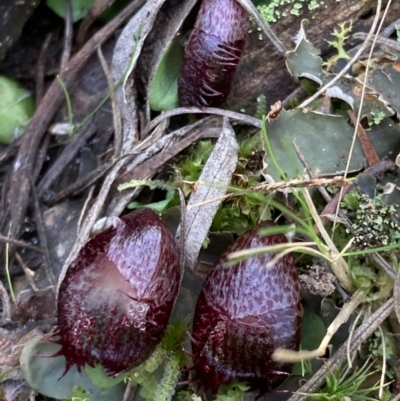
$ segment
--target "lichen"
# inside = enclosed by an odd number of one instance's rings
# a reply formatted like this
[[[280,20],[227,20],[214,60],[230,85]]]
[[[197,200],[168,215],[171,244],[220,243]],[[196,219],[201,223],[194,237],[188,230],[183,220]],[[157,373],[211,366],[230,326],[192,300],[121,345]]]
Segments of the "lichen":
[[[300,12],[305,6],[311,11],[317,9],[321,7],[326,6],[326,2],[321,0],[272,0],[269,4],[265,5],[260,5],[257,7],[262,17],[266,22],[271,23],[277,22],[280,18],[285,17],[290,14],[300,16]],[[335,0],[338,2],[341,0]]]
[[[392,205],[388,205],[384,204],[379,195],[374,199],[370,199],[367,195],[363,194],[358,196],[358,208],[352,222],[352,228],[346,231],[356,237],[352,245],[360,249],[398,244],[400,241],[400,228],[392,218],[396,212],[396,207]]]

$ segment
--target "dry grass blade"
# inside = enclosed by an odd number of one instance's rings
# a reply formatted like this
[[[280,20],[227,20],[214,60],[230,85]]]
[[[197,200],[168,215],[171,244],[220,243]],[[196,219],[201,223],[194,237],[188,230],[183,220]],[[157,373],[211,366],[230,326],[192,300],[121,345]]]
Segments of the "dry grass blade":
[[[122,147],[122,125],[121,114],[118,106],[116,100],[116,95],[113,89],[114,85],[112,76],[111,71],[104,57],[100,45],[97,50],[97,54],[107,80],[108,89],[110,93],[112,114],[113,118],[114,132],[114,159],[120,156]]]
[[[204,204],[208,199],[217,199],[226,192],[227,186],[230,182],[238,161],[238,146],[234,132],[227,119],[224,120],[219,138],[215,146],[202,171],[199,181],[206,183],[197,185],[196,191],[192,192],[188,205],[186,220],[186,263],[188,268],[193,271],[197,264],[198,255],[204,241],[207,236],[213,219],[221,201]],[[206,184],[209,183],[216,183],[220,184],[218,187]],[[201,204],[196,208],[190,208],[194,204]]]
[[[302,189],[302,193],[314,220],[325,242],[333,256],[332,261],[331,267],[333,272],[339,281],[340,284],[351,294],[355,289],[350,277],[349,269],[346,262],[340,254],[335,245],[331,239],[324,226],[320,218],[309,193],[307,189]]]
[[[394,298],[395,312],[398,320],[400,323],[400,273],[397,273],[396,276],[394,284]]]
[[[0,295],[2,303],[3,310],[2,313],[2,320],[5,324],[12,321],[12,310],[10,298],[7,291],[2,282],[1,280],[0,282]]]

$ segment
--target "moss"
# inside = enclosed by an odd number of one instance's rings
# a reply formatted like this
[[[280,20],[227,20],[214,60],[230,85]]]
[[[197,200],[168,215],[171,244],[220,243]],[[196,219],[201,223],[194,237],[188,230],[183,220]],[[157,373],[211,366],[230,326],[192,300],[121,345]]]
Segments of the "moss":
[[[273,0],[267,5],[260,5],[257,7],[262,17],[266,22],[270,23],[277,22],[281,18],[286,16],[289,14],[299,16],[302,9],[306,7],[311,11],[319,8],[325,6],[326,1],[320,0]],[[335,0],[338,2],[339,0]]]

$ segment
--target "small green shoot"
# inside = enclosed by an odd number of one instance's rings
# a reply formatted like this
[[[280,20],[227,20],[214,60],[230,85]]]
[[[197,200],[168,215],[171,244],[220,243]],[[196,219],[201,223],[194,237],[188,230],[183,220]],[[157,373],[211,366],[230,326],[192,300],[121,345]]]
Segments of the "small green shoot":
[[[178,380],[180,373],[180,368],[182,363],[185,359],[185,355],[181,349],[181,345],[186,336],[187,324],[181,321],[178,321],[173,324],[168,326],[166,333],[162,341],[156,348],[150,358],[130,372],[130,380],[134,383],[141,385],[140,394],[146,401],[156,401],[161,400],[166,401],[170,401],[175,392],[175,384]]]
[[[245,393],[251,387],[242,382],[234,381],[228,385],[223,385],[219,390],[215,399],[215,401],[242,401]]]
[[[11,297],[13,303],[15,303],[16,300],[15,295],[13,289],[10,272],[9,271],[9,244],[7,241],[5,248],[5,267],[7,280]],[[8,236],[9,235],[11,234],[11,226],[10,224]]]
[[[353,373],[346,378],[343,377],[343,371],[339,368],[330,372],[326,377],[326,386],[318,392],[313,394],[308,394],[309,400],[326,401],[341,401],[345,399],[349,399],[361,401],[376,401],[376,398],[370,397],[371,393],[378,391],[380,388],[379,381],[371,387],[367,388],[362,388],[362,384],[366,381],[368,377],[376,373],[375,371],[370,371],[374,363],[375,362],[369,363],[368,359],[363,366],[358,369],[356,368]],[[387,383],[383,386],[386,386],[390,383]]]
[[[66,86],[64,82],[61,77],[58,74],[56,77],[63,91],[66,102],[69,126],[69,137],[72,137],[74,132],[73,114],[71,100]]]
[[[373,124],[377,125],[381,123],[384,119],[386,116],[384,112],[382,111],[381,111],[376,114],[373,112],[371,112],[372,121],[369,122],[369,125],[372,126]]]
[[[136,187],[141,186],[148,186],[151,190],[158,189],[162,189],[167,191],[170,190],[175,190],[176,186],[169,184],[164,181],[160,180],[131,180],[131,181],[119,185],[118,188],[119,191],[136,188]]]
[[[161,343],[162,347],[167,351],[172,352],[181,351],[181,346],[185,339],[187,334],[188,323],[182,320],[178,320],[167,327],[166,331]]]
[[[327,41],[328,44],[333,47],[337,50],[337,54],[323,64],[329,69],[337,64],[339,60],[350,60],[351,58],[344,49],[344,45],[345,41],[349,38],[349,34],[352,30],[352,21],[348,22],[339,23],[339,30],[335,29],[332,35],[337,39],[333,41]]]

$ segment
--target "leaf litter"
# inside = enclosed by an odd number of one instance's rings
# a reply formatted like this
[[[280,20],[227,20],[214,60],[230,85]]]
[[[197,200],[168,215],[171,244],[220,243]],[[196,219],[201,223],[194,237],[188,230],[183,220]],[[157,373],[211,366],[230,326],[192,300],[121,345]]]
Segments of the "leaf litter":
[[[218,138],[208,160],[201,166],[202,172],[193,184],[185,213],[185,254],[189,270],[195,273],[199,250],[205,246],[212,221],[218,210],[230,205],[231,211],[238,211],[252,221],[272,212],[262,202],[248,201],[252,190],[267,198],[266,187],[290,210],[299,206],[291,203],[291,187],[308,187],[327,188],[336,197],[334,176],[340,176],[338,182],[345,186],[347,194],[341,193],[330,214],[333,221],[339,209],[351,223],[354,216],[350,197],[357,193],[378,193],[391,186],[391,194],[397,186],[396,167],[393,162],[389,168],[379,168],[387,157],[394,159],[400,152],[398,114],[400,104],[398,63],[384,57],[374,60],[370,72],[367,67],[373,60],[367,59],[357,76],[345,74],[326,90],[324,95],[305,106],[282,111],[264,124],[273,155],[262,150],[263,140],[261,134],[255,134],[254,150],[244,162],[244,170],[237,171],[241,142],[250,135],[245,130],[246,123],[259,129],[263,126],[259,119],[230,111],[207,109],[172,110],[152,119],[148,95],[156,84],[156,67],[194,5],[194,1],[180,2],[185,6],[174,14],[174,7],[165,0],[152,3],[132,5],[131,11],[141,7],[124,29],[114,49],[111,71],[114,82],[122,80],[122,84],[116,90],[115,104],[122,116],[121,149],[115,154],[107,142],[92,151],[101,163],[109,163],[103,172],[104,180],[95,179],[84,182],[75,193],[81,194],[77,200],[67,200],[50,208],[45,205],[46,197],[59,193],[71,184],[71,180],[57,180],[57,173],[45,189],[40,185],[41,208],[33,218],[26,212],[31,191],[30,182],[46,177],[38,164],[33,176],[25,170],[35,155],[43,135],[62,99],[59,87],[54,83],[40,105],[20,145],[11,176],[11,183],[19,182],[11,186],[8,209],[2,213],[3,233],[9,233],[6,237],[29,242],[32,238],[21,236],[22,231],[27,231],[26,217],[34,227],[31,232],[35,234],[41,213],[62,213],[63,222],[74,222],[64,233],[64,228],[53,229],[54,219],[43,223],[52,241],[48,245],[53,260],[52,273],[61,281],[70,262],[90,236],[91,229],[99,217],[119,215],[135,195],[143,204],[150,203],[156,193],[136,184],[129,189],[129,180],[166,181],[174,174],[175,158],[196,141],[207,137]],[[24,247],[20,261],[34,269],[30,280],[17,278],[18,266],[12,257],[15,251],[10,240],[9,255],[10,272],[17,295],[17,301],[9,317],[7,293],[3,290],[3,318],[7,323],[11,319],[18,329],[3,326],[1,339],[3,344],[22,328],[31,336],[34,328],[48,332],[54,323],[51,291],[46,290],[49,283],[39,253]],[[355,310],[359,304],[369,298],[375,302],[372,314],[357,328],[349,339],[312,377],[290,399],[304,399],[303,393],[315,391],[322,385],[327,374],[337,368],[346,354],[352,354],[380,325],[394,309],[398,315],[398,281],[396,277],[392,298],[391,289],[383,299],[375,295],[380,293],[379,282],[372,283],[367,292],[358,290],[352,294],[354,282],[343,284],[352,300],[342,311],[345,316],[330,322],[327,344],[336,330],[351,315],[345,309]],[[327,239],[332,232],[330,227],[326,228],[323,247],[329,248],[331,265],[341,264],[348,276],[349,265],[361,264],[358,269],[350,270],[367,277],[367,268],[383,277],[386,266],[393,270],[398,246],[379,250],[370,249],[372,256],[342,243],[349,238],[344,233],[348,221],[344,218],[342,224],[337,223],[332,243]],[[339,75],[324,68],[318,51],[306,37],[306,24],[303,20],[295,49],[286,53],[287,65],[291,75],[302,81],[312,81],[320,87],[327,84]],[[69,88],[82,62],[91,53],[86,46],[69,62],[70,71],[61,76]],[[355,177],[366,168],[371,159],[377,165],[373,184],[365,185],[359,180],[346,188],[348,174]],[[29,303],[45,299],[50,309],[37,307],[36,315],[22,314],[25,291],[30,291]],[[367,195],[367,204],[393,208],[394,214],[400,213],[396,197],[382,196],[379,200]],[[192,112],[212,115],[185,127],[176,116]],[[124,18],[119,17],[90,41],[99,44],[121,24]],[[352,147],[354,126],[370,139],[368,154],[357,139]],[[17,367],[18,350],[1,367],[2,373]],[[71,170],[67,168],[73,157],[67,162],[53,161],[53,170],[59,164],[59,177]],[[327,222],[315,209],[313,216],[321,235]],[[2,380],[3,390],[22,382],[20,377],[11,379],[6,375]],[[304,166],[293,146],[294,141],[308,165],[308,176],[304,174]],[[324,332],[304,349],[318,349]],[[387,223],[395,239],[397,225],[389,216]],[[243,5],[258,19],[251,2],[243,1]],[[33,380],[29,382],[33,389],[46,394],[42,387]],[[168,31],[160,28],[155,21],[168,21]],[[17,317],[31,321],[31,326],[16,321]],[[257,167],[257,154],[262,151],[261,168]],[[116,189],[121,183],[127,183],[122,194]],[[38,352],[33,351],[28,363],[33,363]],[[54,376],[54,372],[39,374],[40,378]],[[65,397],[71,397],[74,378]],[[350,122],[349,109],[358,117]],[[361,200],[355,200],[356,208],[362,206]],[[91,136],[84,126],[82,135]],[[275,46],[284,51],[278,39]],[[290,223],[290,213],[283,212]],[[246,184],[238,189],[238,182]],[[369,223],[379,225],[378,220]],[[386,328],[385,336],[391,335]],[[140,74],[146,72],[141,81]]]

